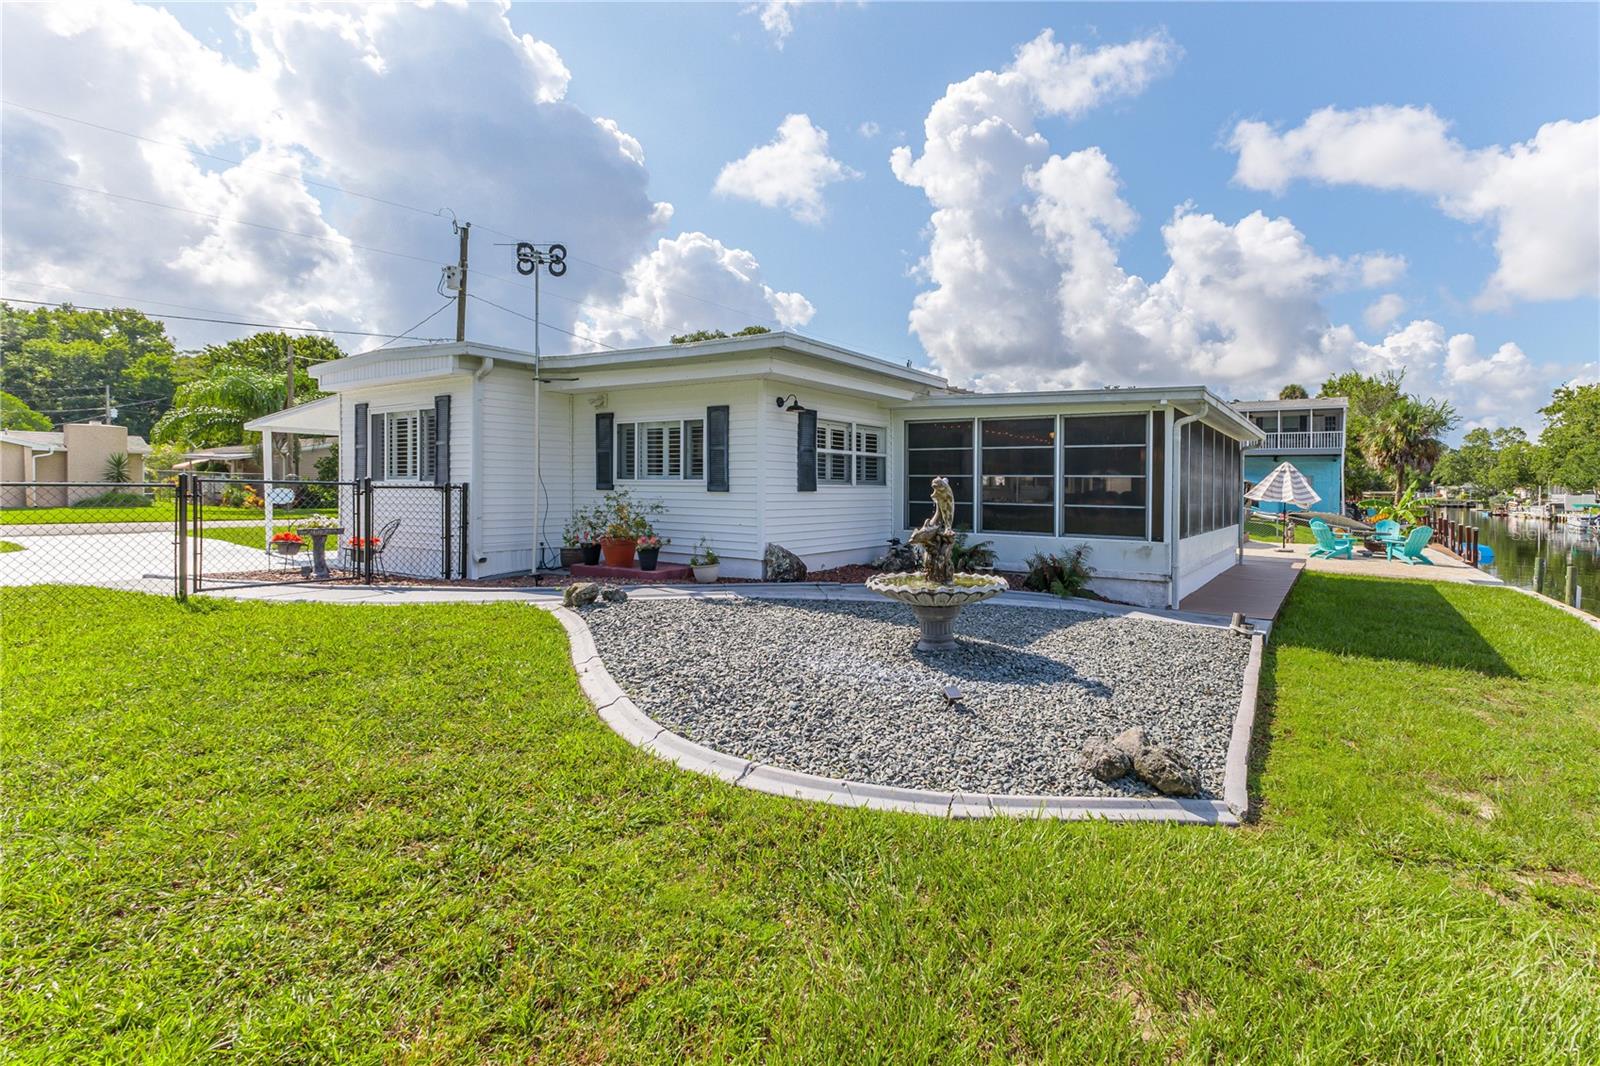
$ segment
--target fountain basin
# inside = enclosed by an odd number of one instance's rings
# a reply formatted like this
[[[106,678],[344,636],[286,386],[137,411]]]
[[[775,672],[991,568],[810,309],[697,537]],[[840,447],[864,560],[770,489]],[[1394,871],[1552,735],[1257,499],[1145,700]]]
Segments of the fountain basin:
[[[919,623],[920,635],[916,649],[920,651],[942,651],[957,647],[954,631],[955,621],[963,607],[989,599],[1008,589],[1008,582],[1003,578],[990,575],[958,574],[952,583],[940,584],[918,574],[875,575],[866,582],[866,587],[873,592],[909,606]]]

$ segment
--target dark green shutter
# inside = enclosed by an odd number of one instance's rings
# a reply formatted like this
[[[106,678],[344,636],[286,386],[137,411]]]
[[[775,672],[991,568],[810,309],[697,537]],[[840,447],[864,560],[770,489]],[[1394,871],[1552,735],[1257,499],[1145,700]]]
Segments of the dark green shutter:
[[[797,491],[806,492],[813,492],[817,490],[816,448],[817,412],[813,410],[805,410],[798,413],[797,446]]]
[[[611,490],[614,486],[614,413],[596,413],[595,421],[596,489]]]
[[[711,406],[706,409],[706,486],[708,491],[729,492],[729,461],[728,446],[729,424],[729,406]]]
[[[367,475],[368,455],[368,416],[369,404],[357,402],[354,406],[354,414],[352,460],[352,477],[357,480]]]
[[[384,415],[374,413],[370,418],[369,451],[369,476],[374,480],[381,480],[385,475],[385,466]]]
[[[435,485],[444,485],[449,483],[450,452],[449,445],[451,396],[441,394],[434,399],[436,440],[434,447],[435,472],[433,481]]]

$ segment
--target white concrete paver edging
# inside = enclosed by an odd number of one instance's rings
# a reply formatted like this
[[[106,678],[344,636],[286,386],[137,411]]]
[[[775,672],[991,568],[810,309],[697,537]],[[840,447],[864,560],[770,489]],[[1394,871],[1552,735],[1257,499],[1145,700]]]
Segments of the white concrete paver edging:
[[[1222,800],[1155,797],[1084,797],[933,791],[850,781],[781,768],[718,752],[672,732],[643,713],[612,678],[579,611],[559,605],[530,601],[528,605],[550,610],[568,633],[571,656],[581,688],[603,721],[626,741],[684,769],[757,791],[815,802],[954,818],[1009,816],[1130,821],[1156,821],[1239,826],[1248,808],[1248,761],[1266,630],[1254,632],[1241,697],[1229,742]],[[865,590],[838,587],[781,585],[681,591],[690,596],[754,596],[762,598],[877,599]],[[1115,605],[1093,604],[1094,612],[1154,618],[1180,624],[1219,625],[1209,616],[1179,617]],[[1066,603],[1054,597],[1007,593],[995,602],[1016,602],[1026,596],[1029,605],[1075,610],[1091,606],[1086,600]]]

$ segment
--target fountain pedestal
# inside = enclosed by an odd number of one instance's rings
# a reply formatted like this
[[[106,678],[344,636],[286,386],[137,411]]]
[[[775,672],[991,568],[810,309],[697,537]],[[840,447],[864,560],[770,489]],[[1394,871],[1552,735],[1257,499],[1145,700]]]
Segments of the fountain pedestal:
[[[958,646],[954,631],[955,620],[965,606],[992,598],[1008,588],[1006,580],[1000,577],[962,574],[952,584],[936,584],[922,575],[880,575],[867,580],[866,585],[869,590],[909,606],[918,621],[920,632],[916,650],[936,652],[950,650]]]

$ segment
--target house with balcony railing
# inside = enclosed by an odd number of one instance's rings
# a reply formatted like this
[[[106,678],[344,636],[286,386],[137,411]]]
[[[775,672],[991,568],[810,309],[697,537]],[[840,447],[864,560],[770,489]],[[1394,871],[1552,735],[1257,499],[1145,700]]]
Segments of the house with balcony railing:
[[[1340,396],[1309,399],[1235,401],[1230,405],[1261,429],[1266,437],[1259,443],[1246,446],[1243,455],[1243,477],[1248,484],[1254,484],[1282,462],[1289,461],[1307,478],[1322,499],[1317,509],[1338,512],[1343,510],[1345,437],[1348,401]]]

